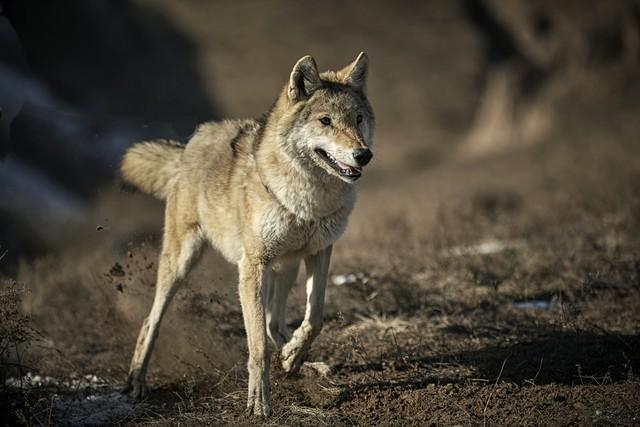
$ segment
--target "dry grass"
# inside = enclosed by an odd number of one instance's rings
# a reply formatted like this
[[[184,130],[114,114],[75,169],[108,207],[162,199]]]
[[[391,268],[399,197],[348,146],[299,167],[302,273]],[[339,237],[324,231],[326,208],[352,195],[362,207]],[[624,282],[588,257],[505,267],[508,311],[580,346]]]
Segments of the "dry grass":
[[[422,118],[414,111],[408,120],[398,120],[404,110],[387,105],[380,116],[383,129],[370,174],[363,181],[359,200],[345,236],[336,244],[333,273],[363,273],[355,282],[328,287],[325,328],[311,349],[310,361],[299,377],[287,377],[273,364],[274,415],[267,425],[480,425],[485,418],[488,424],[551,424],[559,419],[576,424],[625,425],[640,418],[638,369],[640,365],[640,251],[639,130],[629,112],[605,113],[588,122],[584,117],[553,134],[547,143],[476,159],[449,157],[430,158],[428,135],[447,135],[442,145],[456,142],[446,130],[426,131],[415,124]],[[30,340],[26,313],[43,333],[45,345],[35,348],[39,371],[63,380],[75,375],[99,375],[113,392],[123,382],[137,331],[152,299],[163,206],[142,196],[107,191],[96,200],[94,210],[62,249],[22,264],[15,277],[29,289],[25,296],[14,283],[0,297],[0,343],[12,358],[13,344]],[[180,291],[168,313],[151,364],[150,393],[141,412],[116,421],[130,425],[259,425],[263,422],[243,415],[246,401],[245,340],[237,294],[235,269],[208,251]],[[65,419],[50,402],[53,393],[82,398],[96,391],[56,387],[15,394],[2,402],[28,402],[19,407],[25,424]],[[304,290],[299,286],[291,296],[290,328],[298,325],[304,312]],[[424,69],[412,67],[396,102],[408,93],[420,93],[411,80]],[[542,308],[523,308],[515,303],[543,300]],[[184,20],[193,12],[172,5]],[[265,98],[278,88],[259,88]],[[410,103],[420,103],[423,95],[411,97]],[[453,101],[466,105],[472,97]],[[420,135],[404,144],[404,137]],[[212,31],[223,31],[207,22]]]
[[[415,325],[411,322],[397,317],[389,317],[383,314],[384,315],[374,315],[368,316],[356,315],[357,321],[347,326],[341,333],[345,335],[350,335],[356,333],[362,334],[363,333],[383,334],[392,333],[400,333],[405,332]]]

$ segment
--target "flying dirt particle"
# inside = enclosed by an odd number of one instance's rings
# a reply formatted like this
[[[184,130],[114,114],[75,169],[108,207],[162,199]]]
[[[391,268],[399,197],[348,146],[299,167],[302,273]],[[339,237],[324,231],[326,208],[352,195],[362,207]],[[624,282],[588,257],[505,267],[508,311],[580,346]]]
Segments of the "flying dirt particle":
[[[96,231],[100,232],[104,230],[104,227],[102,225],[98,225],[96,228]]]
[[[124,285],[122,283],[118,283],[116,286],[116,290],[120,292],[121,293],[125,292],[124,291]]]
[[[128,251],[127,254],[128,258],[133,258],[133,256],[134,256],[132,251]]]
[[[116,262],[111,268],[109,271],[109,273],[111,276],[115,276],[120,277],[125,275],[125,274],[124,270],[120,264]]]

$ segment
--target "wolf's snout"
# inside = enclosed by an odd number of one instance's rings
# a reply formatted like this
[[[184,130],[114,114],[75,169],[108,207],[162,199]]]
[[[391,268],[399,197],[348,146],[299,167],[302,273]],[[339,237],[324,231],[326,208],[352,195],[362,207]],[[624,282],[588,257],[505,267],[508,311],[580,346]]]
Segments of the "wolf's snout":
[[[354,149],[353,156],[354,158],[359,165],[363,166],[369,163],[371,159],[373,156],[373,154],[370,149],[366,148],[359,148],[355,150]]]

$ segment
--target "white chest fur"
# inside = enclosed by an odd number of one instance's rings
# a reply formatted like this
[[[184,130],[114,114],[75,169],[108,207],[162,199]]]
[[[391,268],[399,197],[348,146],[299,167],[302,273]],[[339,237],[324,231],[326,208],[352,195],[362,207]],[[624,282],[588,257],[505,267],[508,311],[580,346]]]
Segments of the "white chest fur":
[[[271,210],[261,217],[259,227],[261,239],[264,243],[267,254],[271,259],[301,258],[307,255],[316,253],[332,244],[342,235],[346,228],[349,214],[351,210],[352,203],[329,215],[311,220],[303,220],[287,211],[280,206]]]

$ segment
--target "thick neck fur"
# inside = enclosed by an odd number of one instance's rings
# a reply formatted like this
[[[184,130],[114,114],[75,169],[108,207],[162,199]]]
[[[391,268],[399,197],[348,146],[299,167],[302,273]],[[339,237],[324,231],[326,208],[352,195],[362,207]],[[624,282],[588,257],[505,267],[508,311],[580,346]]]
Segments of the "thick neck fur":
[[[305,221],[313,221],[335,213],[342,209],[351,210],[355,201],[355,185],[347,183],[317,166],[308,156],[313,154],[297,153],[295,139],[304,137],[295,133],[295,111],[290,111],[285,97],[281,96],[263,124],[264,128],[255,153],[256,163],[260,177],[279,202],[290,212]]]

